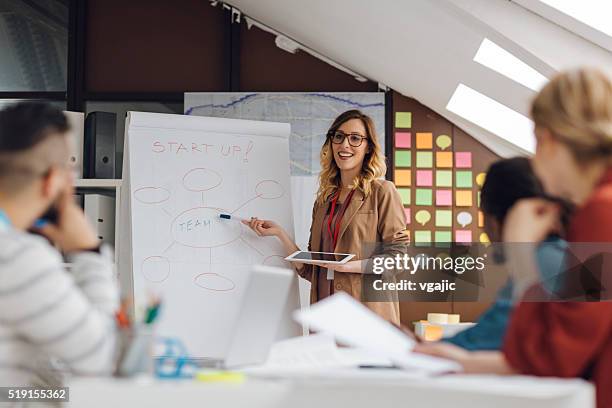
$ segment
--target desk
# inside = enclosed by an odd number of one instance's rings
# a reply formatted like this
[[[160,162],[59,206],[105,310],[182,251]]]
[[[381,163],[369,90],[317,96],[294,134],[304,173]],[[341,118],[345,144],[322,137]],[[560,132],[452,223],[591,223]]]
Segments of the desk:
[[[128,407],[167,408],[199,407],[224,408],[241,407],[258,408],[313,408],[340,407],[363,408],[413,406],[456,408],[517,408],[587,408],[595,406],[594,386],[581,380],[546,379],[522,376],[510,377],[456,375],[433,378],[415,378],[407,375],[403,379],[383,372],[379,374],[370,370],[360,370],[367,372],[331,379],[318,378],[281,380],[247,379],[243,384],[213,383],[200,383],[193,381],[165,381],[150,379],[129,380],[84,378],[70,380],[67,384],[70,388],[70,401],[64,407],[113,408]]]

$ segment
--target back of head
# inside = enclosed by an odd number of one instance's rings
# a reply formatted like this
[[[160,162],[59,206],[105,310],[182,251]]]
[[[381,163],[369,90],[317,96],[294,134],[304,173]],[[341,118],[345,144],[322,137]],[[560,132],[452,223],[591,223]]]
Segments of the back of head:
[[[584,163],[594,160],[603,160],[612,164],[612,80],[603,72],[593,68],[581,68],[563,72],[554,77],[539,93],[533,101],[531,109],[531,115],[537,127],[546,128],[559,140],[569,146],[578,163]]]
[[[501,224],[511,207],[519,200],[525,198],[544,197],[545,195],[543,188],[532,170],[530,162],[527,158],[519,157],[500,160],[491,165],[486,175],[486,179],[481,191],[481,205],[483,210],[487,215],[495,217]]]
[[[67,164],[70,154],[68,142],[65,136],[69,129],[69,125],[63,112],[47,103],[35,102],[24,102],[12,105],[0,111],[0,192],[14,193],[30,185],[33,181],[42,176],[53,166]]]

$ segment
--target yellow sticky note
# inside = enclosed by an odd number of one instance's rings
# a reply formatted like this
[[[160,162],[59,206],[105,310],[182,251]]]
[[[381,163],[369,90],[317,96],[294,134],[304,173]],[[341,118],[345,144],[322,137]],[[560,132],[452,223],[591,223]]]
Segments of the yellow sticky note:
[[[396,169],[395,172],[395,182],[396,186],[411,186],[411,170],[401,169]]]
[[[456,190],[455,193],[455,201],[457,206],[462,207],[468,207],[472,206],[472,190]]]
[[[433,145],[433,137],[432,133],[416,133],[416,145],[417,149],[432,149]]]
[[[443,336],[443,330],[442,326],[436,325],[426,325],[425,328],[423,337],[425,341],[436,341],[440,340]]]
[[[436,167],[445,168],[452,168],[453,164],[453,156],[452,152],[436,152]]]

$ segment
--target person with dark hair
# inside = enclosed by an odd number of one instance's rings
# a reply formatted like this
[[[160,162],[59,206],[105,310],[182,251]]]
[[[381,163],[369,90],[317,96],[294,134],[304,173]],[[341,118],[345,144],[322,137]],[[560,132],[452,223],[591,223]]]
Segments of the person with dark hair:
[[[507,213],[518,200],[526,198],[539,198],[546,197],[543,188],[533,171],[529,159],[519,157],[497,161],[491,165],[487,173],[485,181],[481,191],[481,205],[484,215],[484,229],[492,242],[500,242]],[[513,308],[513,281],[509,281],[500,289],[492,306],[483,313],[476,325],[449,338],[442,340],[454,344],[468,350],[498,350],[502,347],[505,333]],[[540,266],[541,280],[546,286],[549,291],[554,292],[559,279],[559,275],[563,272],[563,259],[568,244],[555,233],[539,246],[537,253],[537,260]],[[502,262],[504,257],[499,254],[496,258],[497,262]]]
[[[20,103],[0,110],[0,383],[4,386],[58,386],[62,379],[50,361],[57,360],[74,373],[98,375],[110,372],[113,366],[115,335],[114,314],[118,306],[118,290],[113,272],[111,251],[100,245],[98,238],[73,198],[73,177],[69,162],[72,142],[66,117],[61,111],[46,103]],[[64,267],[62,255],[51,243],[64,252],[72,266],[69,273]],[[38,235],[27,232],[36,227]]]

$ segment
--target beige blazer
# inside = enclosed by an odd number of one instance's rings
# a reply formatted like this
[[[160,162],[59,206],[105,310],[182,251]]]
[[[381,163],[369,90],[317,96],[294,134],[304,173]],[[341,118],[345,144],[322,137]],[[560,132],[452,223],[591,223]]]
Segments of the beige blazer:
[[[390,181],[382,180],[374,180],[371,192],[366,198],[360,191],[356,190],[343,217],[337,242],[334,252],[356,254],[355,260],[365,260],[374,255],[374,243],[383,243],[383,252],[393,256],[398,252],[398,248],[407,248],[409,238],[406,228],[405,215],[400,197],[394,186]],[[333,286],[335,292],[344,291],[356,299],[362,301],[362,288],[363,274],[335,272]],[[314,204],[309,243],[309,251],[320,251],[322,223],[329,203],[320,205]],[[396,295],[384,302],[363,302],[366,306],[388,321],[400,324],[399,305]],[[305,264],[298,272],[301,276],[311,282],[311,303],[317,302],[318,273],[313,273],[313,266]]]

